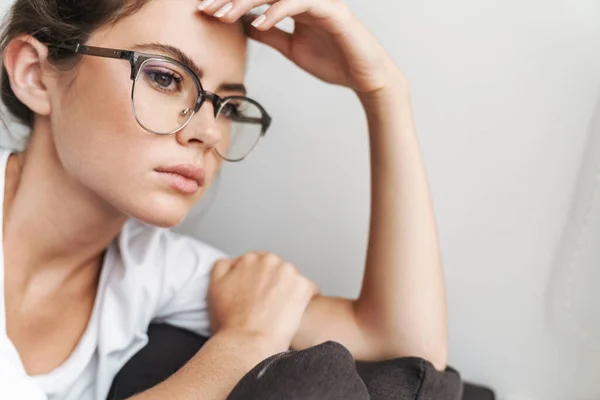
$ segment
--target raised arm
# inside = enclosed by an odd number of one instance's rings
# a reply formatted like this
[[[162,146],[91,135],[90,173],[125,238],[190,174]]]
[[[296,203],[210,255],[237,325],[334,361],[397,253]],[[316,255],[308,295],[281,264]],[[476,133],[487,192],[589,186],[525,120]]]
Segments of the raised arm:
[[[271,4],[270,8],[246,27],[251,37],[278,50],[295,64],[324,81],[348,87],[357,93],[364,107],[369,124],[372,180],[372,197],[370,238],[362,291],[358,300],[349,300],[318,297],[311,302],[293,343],[294,348],[305,348],[330,339],[341,342],[359,359],[380,359],[407,356],[418,356],[429,360],[440,370],[446,365],[446,311],[443,278],[434,216],[428,184],[414,127],[408,86],[402,74],[383,48],[340,0],[238,0],[228,5],[229,0],[216,0],[202,12],[220,17],[224,22],[233,23],[257,6]],[[295,29],[292,35],[278,29],[274,25],[287,17],[295,18]]]
[[[360,297],[356,301],[318,297],[309,306],[294,344],[299,349],[327,340],[337,340],[349,347],[357,359],[382,359],[406,356],[417,356],[429,360],[439,369],[445,368],[447,355],[445,292],[433,210],[427,180],[413,123],[408,90],[403,78],[399,75],[387,88],[361,97],[369,123],[371,154],[371,223],[365,271]]]
[[[265,15],[254,20],[255,29],[248,26],[251,37],[275,48],[300,67],[325,81],[349,87],[357,93],[364,107],[369,124],[372,182],[372,197],[370,238],[363,285],[359,299],[353,301],[320,297],[314,299],[306,313],[300,329],[293,343],[295,348],[303,348],[328,340],[335,340],[347,346],[358,359],[378,359],[402,356],[419,356],[429,360],[441,370],[446,364],[446,318],[444,285],[434,217],[428,184],[414,127],[408,86],[403,76],[383,48],[340,0],[257,0],[237,3],[221,20],[231,23],[257,5],[273,3]],[[286,17],[293,17],[296,23],[293,35],[279,30],[273,26]],[[218,0],[205,12],[214,13],[226,0]]]

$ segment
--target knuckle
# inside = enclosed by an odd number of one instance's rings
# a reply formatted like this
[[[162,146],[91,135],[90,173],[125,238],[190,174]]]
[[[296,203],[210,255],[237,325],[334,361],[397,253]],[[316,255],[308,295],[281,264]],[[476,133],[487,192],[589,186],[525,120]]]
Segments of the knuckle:
[[[303,280],[295,281],[294,286],[294,292],[297,297],[301,299],[308,299],[312,297],[314,293],[313,285],[310,281],[306,279],[301,279]]]
[[[282,8],[285,4],[280,1],[280,2],[273,3],[266,12],[268,14],[273,14],[282,9]]]
[[[263,261],[268,264],[273,265],[277,265],[281,263],[281,259],[277,254],[271,253],[265,253],[263,256]]]
[[[304,289],[310,288],[312,285],[312,281],[306,277],[305,276],[301,276],[299,277],[298,278],[298,285]]]
[[[224,260],[219,260],[214,264],[212,269],[211,271],[211,275],[214,275],[212,276],[219,274],[223,269],[227,268],[230,261],[228,260],[222,259]]]
[[[251,251],[250,254],[251,254],[258,258],[263,258],[265,254],[268,254],[265,251],[257,250],[253,251]]]
[[[263,270],[275,270],[279,267],[283,260],[277,255],[273,253],[267,252],[258,251],[254,251],[245,254],[240,257],[240,261],[243,265],[248,266],[252,266],[261,268]]]
[[[310,279],[306,277],[303,277],[303,282],[302,282],[304,289],[312,293],[315,293],[319,291],[318,286],[317,284]]]
[[[255,252],[249,252],[244,254],[239,258],[239,259],[242,264],[255,264],[259,257],[257,253]]]
[[[294,277],[299,277],[300,275],[299,271],[298,270],[294,265],[289,262],[284,262],[281,266],[281,270],[284,274],[285,273]]]

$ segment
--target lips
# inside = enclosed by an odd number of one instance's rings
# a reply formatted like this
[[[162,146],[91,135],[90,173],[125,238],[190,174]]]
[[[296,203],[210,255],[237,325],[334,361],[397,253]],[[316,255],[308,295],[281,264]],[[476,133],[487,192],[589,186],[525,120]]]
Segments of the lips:
[[[182,165],[168,166],[155,169],[155,171],[164,176],[169,182],[172,187],[185,194],[194,194],[205,184],[205,172],[203,168],[190,164],[180,164]]]

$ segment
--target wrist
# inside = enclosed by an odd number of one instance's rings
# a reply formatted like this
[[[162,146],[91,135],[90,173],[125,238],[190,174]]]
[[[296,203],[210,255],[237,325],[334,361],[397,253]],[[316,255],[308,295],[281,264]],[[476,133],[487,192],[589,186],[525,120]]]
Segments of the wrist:
[[[385,80],[386,83],[376,90],[368,92],[357,92],[358,97],[365,107],[371,105],[385,102],[386,103],[391,100],[396,102],[401,101],[407,102],[410,97],[410,90],[408,82],[402,73],[397,69],[390,73],[388,79]]]
[[[369,92],[357,92],[358,97],[368,116],[377,115],[383,112],[393,111],[397,112],[403,109],[410,110],[410,90],[409,85],[405,77],[397,68],[390,75],[385,84],[379,89]]]
[[[251,349],[256,352],[261,353],[265,358],[289,350],[289,345],[286,341],[266,333],[252,332],[240,330],[227,329],[219,331],[212,337],[217,338],[247,349]]]

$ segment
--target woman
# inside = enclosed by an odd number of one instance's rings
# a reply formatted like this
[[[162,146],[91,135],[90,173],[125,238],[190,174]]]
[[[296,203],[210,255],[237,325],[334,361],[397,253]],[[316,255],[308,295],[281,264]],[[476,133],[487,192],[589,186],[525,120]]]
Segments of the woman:
[[[0,398],[105,399],[115,374],[146,344],[148,324],[157,321],[212,337],[199,352],[173,377],[137,396],[141,399],[225,398],[246,373],[265,359],[290,349],[303,350],[331,340],[344,345],[355,359],[373,361],[412,357],[428,361],[440,372],[446,367],[446,324],[443,279],[431,201],[412,120],[407,83],[386,52],[339,0],[192,0],[114,1],[16,0],[2,36],[3,61],[2,98],[11,114],[32,129],[27,149],[20,153],[2,152],[3,202],[3,289],[0,311]],[[246,35],[283,53],[300,67],[327,82],[347,86],[357,94],[368,118],[372,161],[372,221],[362,292],[357,300],[335,299],[320,295],[315,285],[277,255],[255,252],[231,259],[207,245],[164,229],[179,223],[212,183],[223,161],[242,161],[269,127],[270,115],[256,102],[247,98],[243,84],[246,48]],[[274,25],[289,15],[297,21],[293,36],[276,29]],[[268,2],[272,6],[249,24],[247,12]]]

